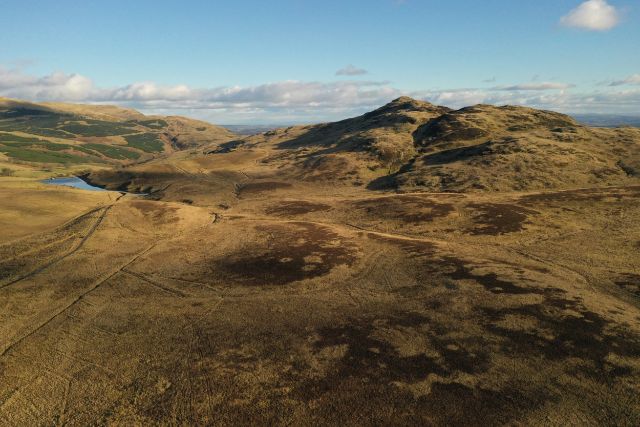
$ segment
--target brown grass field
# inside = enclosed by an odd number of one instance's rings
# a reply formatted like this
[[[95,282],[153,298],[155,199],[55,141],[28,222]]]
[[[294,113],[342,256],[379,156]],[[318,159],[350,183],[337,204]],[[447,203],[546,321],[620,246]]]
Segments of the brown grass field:
[[[413,149],[413,166],[427,156],[421,167],[395,166],[388,161],[371,168],[375,153],[326,143],[311,146],[305,138],[319,129],[292,129],[242,139],[238,144],[211,144],[125,168],[95,170],[88,178],[109,188],[151,193],[144,197],[117,191],[95,192],[44,185],[29,177],[0,178],[0,425],[12,426],[109,425],[640,425],[640,182],[618,171],[603,175],[602,168],[616,164],[603,154],[592,169],[584,164],[541,172],[531,186],[515,183],[507,172],[512,152],[499,151],[482,158],[497,165],[495,170],[465,158],[432,175],[433,153],[412,146],[404,136],[389,140],[389,129],[365,129],[374,147],[395,143],[403,146],[395,160]],[[637,130],[594,130],[578,127],[579,138],[627,138],[621,149],[632,162],[639,153]],[[537,147],[562,145],[542,131],[526,128],[527,142]],[[445,154],[486,137],[472,131],[470,143],[442,141]],[[568,156],[597,156],[586,142]],[[538,152],[526,149],[515,153],[524,166]],[[419,140],[434,127],[416,133],[417,121],[406,130]],[[419,110],[415,120],[431,120],[430,112]],[[454,180],[461,169],[475,173]],[[345,144],[361,142],[359,133]],[[548,155],[559,160],[561,150]]]

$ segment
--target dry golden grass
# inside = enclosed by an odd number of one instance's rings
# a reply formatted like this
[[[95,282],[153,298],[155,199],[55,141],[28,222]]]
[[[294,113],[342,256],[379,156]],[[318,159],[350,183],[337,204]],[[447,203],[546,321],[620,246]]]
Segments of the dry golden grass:
[[[0,196],[13,202],[0,205],[1,229],[13,223],[19,234],[0,240],[0,425],[586,425],[639,425],[640,419],[640,187],[631,178],[616,186],[561,190],[473,191],[462,193],[373,191],[351,181],[355,178],[340,166],[375,162],[376,154],[336,150],[341,144],[325,143],[326,158],[301,175],[305,149],[316,151],[310,143],[285,149],[278,147],[286,138],[278,133],[249,138],[236,147],[217,143],[197,152],[185,152],[120,170],[91,174],[91,179],[110,186],[153,192],[148,197],[52,188],[13,178],[1,181]],[[383,176],[386,171],[364,167],[357,178]],[[608,135],[617,131],[580,130]],[[298,138],[304,130],[290,129]]]
[[[247,167],[257,176],[269,176],[275,169],[279,177],[313,184],[319,182],[381,190],[453,192],[516,191],[633,185],[640,184],[640,130],[635,128],[604,129],[582,126],[569,117],[561,114],[520,107],[496,107],[480,105],[455,111],[407,98],[401,98],[366,115],[334,123],[279,129],[222,144],[213,143],[193,160],[217,165],[209,169],[224,169],[232,152],[241,160],[250,156],[256,163]],[[151,174],[155,166],[152,162],[143,169]]]
[[[18,238],[43,232],[55,227],[101,204],[105,204],[117,197],[118,193],[77,191],[70,188],[59,186],[49,186],[27,179],[5,177],[0,180],[0,200],[2,200],[2,209],[0,209],[0,244],[4,244]]]

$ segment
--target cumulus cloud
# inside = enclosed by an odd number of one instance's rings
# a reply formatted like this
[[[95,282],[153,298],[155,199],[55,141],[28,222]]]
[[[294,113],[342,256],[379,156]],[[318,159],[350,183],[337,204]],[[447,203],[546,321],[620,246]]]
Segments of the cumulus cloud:
[[[559,90],[565,90],[576,86],[574,85],[565,83],[557,82],[533,82],[531,83],[526,83],[509,86],[501,86],[493,88],[494,90],[509,91],[536,91]]]
[[[616,91],[604,91],[585,93],[572,93],[568,91],[551,92],[489,91],[478,89],[456,89],[454,90],[443,90],[414,92],[408,95],[439,105],[445,105],[452,108],[460,108],[470,105],[479,104],[502,105],[515,105],[569,113],[598,113],[637,114],[640,103],[640,90]]]
[[[620,91],[602,91],[582,93],[568,91],[546,92],[498,91],[475,89],[461,89],[457,90],[427,91],[411,93],[411,96],[437,104],[444,105],[454,108],[461,108],[472,104],[515,105],[558,111],[568,113],[603,113],[636,114],[640,107],[640,89],[636,89]]]
[[[338,70],[335,74],[338,76],[355,76],[364,75],[368,73],[368,71],[364,69],[353,66],[355,65],[350,64],[343,68]]]
[[[640,110],[640,88],[605,88],[597,92],[582,93],[567,89],[573,86],[565,83],[539,82],[489,88],[466,88],[414,91],[404,91],[384,81],[341,81],[325,82],[283,81],[251,86],[228,86],[208,88],[196,88],[184,85],[166,86],[151,82],[139,82],[119,87],[106,88],[96,85],[91,79],[78,74],[56,73],[44,76],[30,75],[19,69],[11,69],[0,67],[0,96],[37,101],[48,101],[96,103],[112,103],[155,114],[182,114],[219,123],[277,123],[314,122],[337,119],[360,114],[378,107],[401,95],[406,95],[455,108],[481,103],[501,105],[507,104],[522,105],[568,112],[595,112],[634,113]],[[638,83],[638,76],[630,76],[624,84]]]
[[[612,86],[633,85],[640,85],[640,74],[635,74],[630,76],[625,79],[611,82],[608,86]]]
[[[560,23],[565,26],[570,27],[594,31],[605,31],[613,28],[619,24],[620,20],[620,15],[617,9],[605,0],[587,0],[571,11],[565,16],[561,18]]]
[[[30,99],[40,99],[47,100],[64,99],[72,101],[80,101],[92,96],[97,96],[99,91],[94,86],[93,82],[89,79],[78,74],[53,73],[49,75],[41,77],[32,76],[24,73],[19,69],[7,69],[0,66],[0,95],[10,97],[14,97]]]

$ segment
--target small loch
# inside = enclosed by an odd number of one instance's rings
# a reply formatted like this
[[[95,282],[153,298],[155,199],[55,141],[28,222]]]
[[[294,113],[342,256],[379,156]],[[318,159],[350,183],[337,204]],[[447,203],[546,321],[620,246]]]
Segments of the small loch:
[[[91,185],[82,179],[78,177],[65,177],[61,178],[52,178],[41,181],[45,184],[52,185],[59,185],[71,187],[85,190],[96,191],[109,191],[103,188]]]

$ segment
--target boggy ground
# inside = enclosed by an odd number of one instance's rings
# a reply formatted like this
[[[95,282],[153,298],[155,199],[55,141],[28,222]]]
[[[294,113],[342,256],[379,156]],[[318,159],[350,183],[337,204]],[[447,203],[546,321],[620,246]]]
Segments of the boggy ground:
[[[640,186],[499,194],[381,193],[344,186],[337,197],[332,187],[312,186],[237,173],[199,173],[196,166],[184,165],[157,171],[164,184],[149,197],[53,188],[18,179],[0,182],[3,203],[0,210],[3,231],[0,242],[0,424],[10,426],[59,425],[278,425],[640,425]]]

